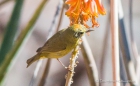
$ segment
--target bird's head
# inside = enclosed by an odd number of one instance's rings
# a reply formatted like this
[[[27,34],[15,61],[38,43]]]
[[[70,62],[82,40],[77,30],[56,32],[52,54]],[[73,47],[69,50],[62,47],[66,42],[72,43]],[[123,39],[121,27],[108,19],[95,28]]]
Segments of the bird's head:
[[[71,29],[74,34],[73,36],[76,38],[81,38],[84,34],[85,33],[92,31],[94,30],[87,30],[87,28],[83,25],[79,24],[75,24],[69,27],[69,29]]]

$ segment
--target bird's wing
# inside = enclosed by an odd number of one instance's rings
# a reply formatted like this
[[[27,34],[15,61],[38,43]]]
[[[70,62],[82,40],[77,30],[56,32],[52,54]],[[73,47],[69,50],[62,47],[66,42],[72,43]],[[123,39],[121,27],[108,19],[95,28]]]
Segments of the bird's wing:
[[[61,51],[66,49],[67,45],[64,41],[63,37],[62,36],[62,32],[66,30],[64,29],[58,32],[54,35],[45,43],[43,47],[38,48],[37,52],[56,52]]]

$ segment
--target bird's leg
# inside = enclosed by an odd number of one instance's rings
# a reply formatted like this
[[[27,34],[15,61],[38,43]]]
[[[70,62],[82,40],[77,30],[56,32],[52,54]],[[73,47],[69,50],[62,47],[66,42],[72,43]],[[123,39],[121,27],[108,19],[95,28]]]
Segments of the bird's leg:
[[[68,69],[68,67],[66,67],[57,57],[57,59],[60,63],[65,69]]]

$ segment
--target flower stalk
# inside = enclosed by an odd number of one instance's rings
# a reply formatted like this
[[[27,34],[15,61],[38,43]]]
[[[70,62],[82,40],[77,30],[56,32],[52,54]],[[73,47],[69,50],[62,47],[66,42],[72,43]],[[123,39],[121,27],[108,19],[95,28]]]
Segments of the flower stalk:
[[[73,78],[75,71],[74,73],[74,68],[77,66],[76,59],[79,57],[77,56],[79,52],[79,46],[75,46],[77,47],[73,50],[72,55],[72,57],[70,59],[70,65],[68,67],[69,70],[67,75],[66,76],[66,81],[65,86],[71,86],[72,82],[73,84],[72,76]]]

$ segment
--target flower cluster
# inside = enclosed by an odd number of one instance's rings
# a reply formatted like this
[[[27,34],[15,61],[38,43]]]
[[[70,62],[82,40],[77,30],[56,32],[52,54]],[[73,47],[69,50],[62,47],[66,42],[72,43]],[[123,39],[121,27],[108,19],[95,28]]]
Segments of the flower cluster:
[[[70,18],[70,22],[71,26],[73,24],[78,24],[79,22],[86,26],[88,29],[89,27],[86,23],[90,18],[92,22],[92,27],[98,27],[99,25],[97,21],[96,22],[96,18],[97,18],[99,14],[105,15],[106,13],[106,12],[103,6],[100,1],[101,0],[67,0],[65,3],[69,5],[69,8],[65,14]]]

